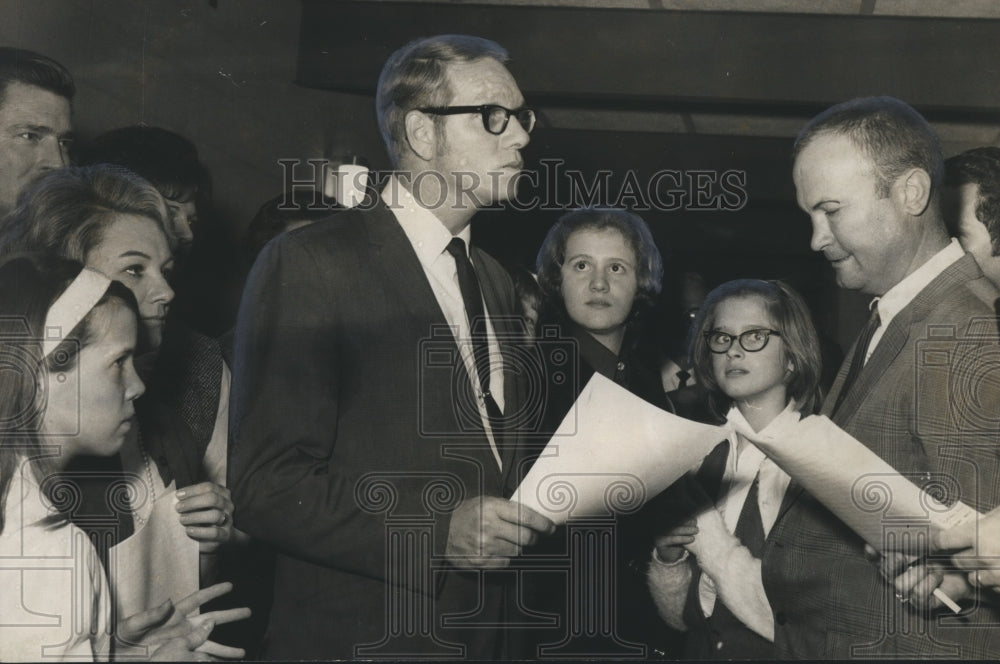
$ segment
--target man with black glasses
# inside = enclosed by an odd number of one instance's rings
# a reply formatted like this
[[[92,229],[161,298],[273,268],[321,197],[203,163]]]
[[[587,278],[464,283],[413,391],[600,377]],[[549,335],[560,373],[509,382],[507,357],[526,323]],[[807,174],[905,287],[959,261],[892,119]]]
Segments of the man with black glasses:
[[[517,310],[511,279],[493,259],[470,244],[470,221],[477,210],[512,196],[535,117],[504,64],[508,55],[498,44],[472,36],[446,35],[411,42],[390,57],[380,77],[376,101],[380,127],[397,171],[370,209],[343,211],[327,222],[296,230],[268,246],[257,260],[246,288],[237,329],[230,474],[238,527],[278,549],[274,603],[264,657],[285,659],[463,657],[482,659],[508,658],[506,621],[512,573],[502,571],[523,547],[554,527],[547,518],[505,500],[517,479],[512,471],[520,436],[515,423],[525,396],[524,374],[509,371],[509,348],[521,335],[509,318]]]

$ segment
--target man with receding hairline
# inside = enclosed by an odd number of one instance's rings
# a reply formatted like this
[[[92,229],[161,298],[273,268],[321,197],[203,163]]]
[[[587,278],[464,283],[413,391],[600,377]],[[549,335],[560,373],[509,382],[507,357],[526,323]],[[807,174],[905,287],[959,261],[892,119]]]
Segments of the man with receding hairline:
[[[503,571],[525,546],[554,527],[549,519],[507,500],[516,482],[515,460],[521,434],[513,421],[525,401],[525,376],[506,361],[522,334],[510,318],[517,309],[510,276],[490,257],[471,244],[470,221],[477,210],[512,196],[535,117],[506,66],[507,52],[490,40],[460,35],[444,35],[410,42],[390,57],[380,77],[376,101],[380,127],[397,171],[375,201],[282,236],[262,250],[246,287],[237,329],[233,395],[231,481],[238,527],[278,549],[275,592],[265,656],[283,658],[507,658],[514,654],[508,646],[512,572]]]
[[[850,100],[826,110],[807,124],[795,142],[793,175],[798,202],[812,222],[811,246],[831,263],[839,286],[872,295],[869,321],[845,359],[821,412],[917,484],[931,488],[949,503],[959,499],[982,512],[1000,503],[1000,429],[993,418],[1000,412],[1000,386],[987,359],[994,356],[998,330],[992,306],[998,294],[969,255],[945,231],[939,200],[944,168],[936,135],[922,116],[897,98],[879,97]],[[775,616],[775,645],[781,656],[793,658],[996,657],[1000,636],[997,629],[1000,611],[980,604],[965,577],[937,561],[923,560],[902,570],[868,560],[863,540],[793,481],[762,556],[762,578]],[[960,621],[946,617],[950,612],[931,592],[937,588],[967,609]]]

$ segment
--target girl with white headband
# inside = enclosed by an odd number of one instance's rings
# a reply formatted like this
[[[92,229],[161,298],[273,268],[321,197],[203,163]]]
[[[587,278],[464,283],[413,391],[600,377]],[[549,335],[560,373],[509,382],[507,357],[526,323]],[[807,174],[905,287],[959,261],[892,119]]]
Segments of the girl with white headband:
[[[186,617],[203,603],[229,590],[223,585],[133,616],[118,624],[114,649],[109,628],[111,613],[107,580],[92,544],[68,517],[80,504],[71,479],[61,473],[72,459],[81,455],[115,455],[135,423],[133,401],[145,391],[132,363],[137,333],[137,307],[132,293],[121,284],[69,260],[24,255],[0,266],[0,590],[0,662],[75,659],[107,659],[112,651],[164,660],[207,658],[195,648],[226,655],[237,654],[206,640],[215,624],[240,618],[242,613],[210,613],[191,620]]]
[[[82,507],[73,519],[96,542],[110,579],[115,605],[121,616],[156,607],[168,599],[178,599],[214,582],[217,574],[217,549],[234,538],[232,501],[225,486],[229,375],[215,340],[167,329],[167,315],[174,295],[168,281],[174,263],[165,229],[166,206],[154,186],[119,166],[65,167],[44,176],[23,192],[16,209],[0,230],[0,246],[6,251],[41,251],[77,260],[130,288],[139,304],[139,335],[136,366],[148,390],[136,403],[137,425],[128,435],[119,453],[110,457],[80,456],[70,466],[82,495]],[[105,499],[118,480],[124,480],[129,487],[117,503]]]

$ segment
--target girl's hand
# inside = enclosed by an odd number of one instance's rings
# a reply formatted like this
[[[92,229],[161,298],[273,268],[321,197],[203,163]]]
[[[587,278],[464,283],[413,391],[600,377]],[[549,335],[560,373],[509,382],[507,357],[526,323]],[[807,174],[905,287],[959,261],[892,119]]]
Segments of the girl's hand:
[[[655,542],[656,554],[660,561],[668,564],[678,562],[685,552],[685,546],[693,543],[698,532],[694,518],[681,524],[667,533],[656,538]]]
[[[200,651],[199,648],[208,642],[207,637],[214,627],[213,623],[206,623],[199,628],[191,630],[188,634],[170,639],[157,647],[151,654],[149,658],[150,661],[211,661],[212,657],[209,653]]]
[[[209,612],[201,615],[194,614],[202,605],[231,591],[232,583],[221,583],[197,591],[174,604],[169,600],[157,607],[133,615],[119,622],[116,632],[117,650],[121,654],[126,648],[162,646],[153,653],[153,658],[174,659],[187,648],[192,653],[196,649],[203,653],[224,658],[242,658],[245,654],[242,649],[229,647],[207,640],[214,626],[245,619],[251,615],[247,607]]]
[[[211,553],[232,538],[234,505],[227,488],[212,482],[203,482],[177,491],[178,502],[176,506],[181,524],[185,526],[189,537],[199,542],[199,548],[202,553]]]

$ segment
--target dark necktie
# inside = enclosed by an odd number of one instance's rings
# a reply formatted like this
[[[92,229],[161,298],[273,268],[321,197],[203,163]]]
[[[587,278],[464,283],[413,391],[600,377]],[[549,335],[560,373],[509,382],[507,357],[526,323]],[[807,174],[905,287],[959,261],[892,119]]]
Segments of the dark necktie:
[[[831,416],[835,415],[846,397],[861,371],[865,362],[865,358],[874,333],[880,326],[880,320],[877,302],[872,305],[871,315],[857,342],[848,373],[836,400]]]
[[[466,251],[465,242],[460,238],[454,236],[445,249],[455,258],[460,289],[468,320],[473,347],[474,361],[483,400],[495,437],[495,441],[499,451],[500,445],[499,434],[501,433],[502,415],[498,405],[490,391],[490,359],[486,331],[486,322],[480,285],[474,269]]]
[[[764,547],[765,537],[759,506],[759,471],[751,485],[735,528],[734,533],[755,557],[760,558]]]
[[[682,389],[686,387],[688,381],[691,377],[691,373],[683,369],[681,369],[675,374],[678,379],[678,384],[676,389]]]

